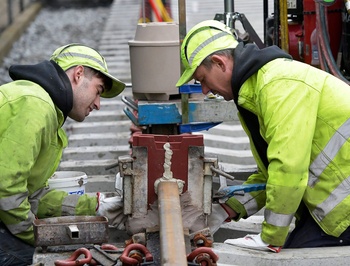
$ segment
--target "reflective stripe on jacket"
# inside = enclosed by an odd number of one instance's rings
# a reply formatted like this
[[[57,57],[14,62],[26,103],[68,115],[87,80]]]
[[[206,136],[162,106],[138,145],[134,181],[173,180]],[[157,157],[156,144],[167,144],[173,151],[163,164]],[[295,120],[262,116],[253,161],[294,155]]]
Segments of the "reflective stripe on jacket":
[[[47,92],[35,83],[29,81],[20,80],[0,86],[0,206],[0,219],[12,233],[30,244],[34,244],[34,236],[32,223],[36,215],[40,218],[60,215],[63,202],[67,196],[66,192],[47,189],[47,182],[57,167],[62,155],[63,148],[67,146],[67,138],[62,126],[64,119],[62,112],[56,108]],[[87,214],[95,213],[96,198],[92,198],[85,203],[92,206],[86,212],[86,206],[82,207]]]
[[[267,153],[268,169],[264,166],[252,143],[251,148],[258,165],[259,173],[251,175],[246,183],[267,183],[266,191],[255,192],[229,199],[227,204],[240,213],[240,218],[251,215],[264,206],[266,207],[265,218],[263,224],[262,237],[264,241],[277,246],[283,245],[287,236],[290,224],[302,200],[316,221],[326,233],[338,237],[350,224],[350,162],[350,87],[346,84],[333,76],[310,66],[295,61],[280,59],[276,59],[266,64],[256,73],[246,80],[240,90],[238,104],[253,113],[258,117],[260,128],[260,133],[268,145]],[[245,121],[241,120],[243,127],[245,127]]]

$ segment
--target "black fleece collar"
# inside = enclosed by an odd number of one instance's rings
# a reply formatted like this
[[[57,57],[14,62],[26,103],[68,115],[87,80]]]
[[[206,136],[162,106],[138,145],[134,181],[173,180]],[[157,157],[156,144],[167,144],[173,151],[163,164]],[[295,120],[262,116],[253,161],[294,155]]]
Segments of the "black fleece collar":
[[[9,71],[10,77],[14,80],[28,80],[38,84],[49,94],[54,104],[63,112],[65,120],[66,119],[73,106],[73,94],[71,84],[68,77],[63,69],[57,64],[53,61],[48,61],[46,60],[38,64],[32,65],[14,65],[10,67]]]
[[[234,57],[234,68],[233,68],[231,85],[233,90],[234,100],[237,104],[239,90],[243,83],[251,76],[255,73],[263,66],[267,63],[275,59],[280,58],[285,58],[292,59],[292,57],[276,46],[272,46],[260,49],[254,44],[248,44],[244,45],[242,42],[235,48]]]
[[[278,58],[284,58],[293,59],[290,55],[286,53],[276,46],[271,46],[260,50],[256,45],[252,44],[243,45],[241,42],[235,49],[234,56],[234,65],[231,84],[235,103],[251,135],[252,140],[261,160],[267,169],[268,165],[267,150],[268,145],[260,134],[260,127],[258,119],[256,115],[238,105],[238,99],[239,91],[243,83],[263,66],[267,63]]]

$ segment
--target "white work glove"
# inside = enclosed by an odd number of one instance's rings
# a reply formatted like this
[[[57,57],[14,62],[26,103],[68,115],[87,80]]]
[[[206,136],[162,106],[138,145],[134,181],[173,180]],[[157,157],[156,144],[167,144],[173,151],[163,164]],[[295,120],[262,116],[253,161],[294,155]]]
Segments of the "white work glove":
[[[108,222],[110,226],[116,228],[120,230],[125,230],[125,222],[127,218],[127,217],[123,212],[123,198],[119,196],[116,196],[108,197],[104,194],[99,192],[97,194],[97,202],[96,215],[99,216],[104,216],[108,218]]]
[[[281,252],[282,247],[278,247],[270,245],[262,240],[260,234],[256,235],[246,235],[244,238],[230,239],[225,240],[224,243],[240,247],[242,247],[256,250],[271,251],[277,253]]]
[[[208,226],[210,229],[212,235],[218,230],[223,223],[228,222],[230,221],[228,213],[225,210],[220,204],[212,204],[212,209],[211,213],[208,217]]]

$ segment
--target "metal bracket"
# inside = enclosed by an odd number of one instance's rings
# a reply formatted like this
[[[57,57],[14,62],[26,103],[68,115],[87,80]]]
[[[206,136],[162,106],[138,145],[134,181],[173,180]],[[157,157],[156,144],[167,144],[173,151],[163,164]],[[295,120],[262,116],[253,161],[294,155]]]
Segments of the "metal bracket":
[[[133,160],[130,156],[126,155],[127,156],[120,156],[118,159],[119,167],[119,171],[122,178],[123,176],[123,192],[124,210],[123,210],[125,215],[131,214],[132,212],[132,201],[133,203],[132,196],[132,185],[133,169],[132,171],[133,165]]]
[[[204,214],[210,215],[211,214],[212,194],[212,190],[213,174],[212,167],[217,167],[218,163],[218,159],[216,158],[204,158],[204,168],[203,197],[203,210]]]
[[[222,21],[230,21],[230,24],[234,25],[234,24],[236,20],[240,21],[242,25],[244,30],[249,34],[250,40],[254,42],[260,49],[266,47],[248,20],[245,15],[237,12],[232,12],[234,13],[230,13],[226,14],[230,17],[229,19],[225,18],[225,14],[216,14],[214,18],[215,20]],[[230,27],[232,26],[230,25],[226,25]]]

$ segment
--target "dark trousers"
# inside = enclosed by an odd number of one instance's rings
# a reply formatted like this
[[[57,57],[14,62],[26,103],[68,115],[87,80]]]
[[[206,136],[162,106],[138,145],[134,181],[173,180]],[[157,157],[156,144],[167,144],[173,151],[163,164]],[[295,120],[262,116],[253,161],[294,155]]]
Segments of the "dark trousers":
[[[4,224],[0,221],[0,266],[26,266],[32,264],[33,257],[35,249],[36,248],[24,242],[10,233]]]
[[[320,247],[341,246],[345,246],[350,245],[350,227],[346,230],[338,237],[331,236],[325,233],[318,225],[311,216],[307,210],[303,214],[302,218],[296,225],[295,229],[291,233],[286,242],[283,248],[305,248]]]

